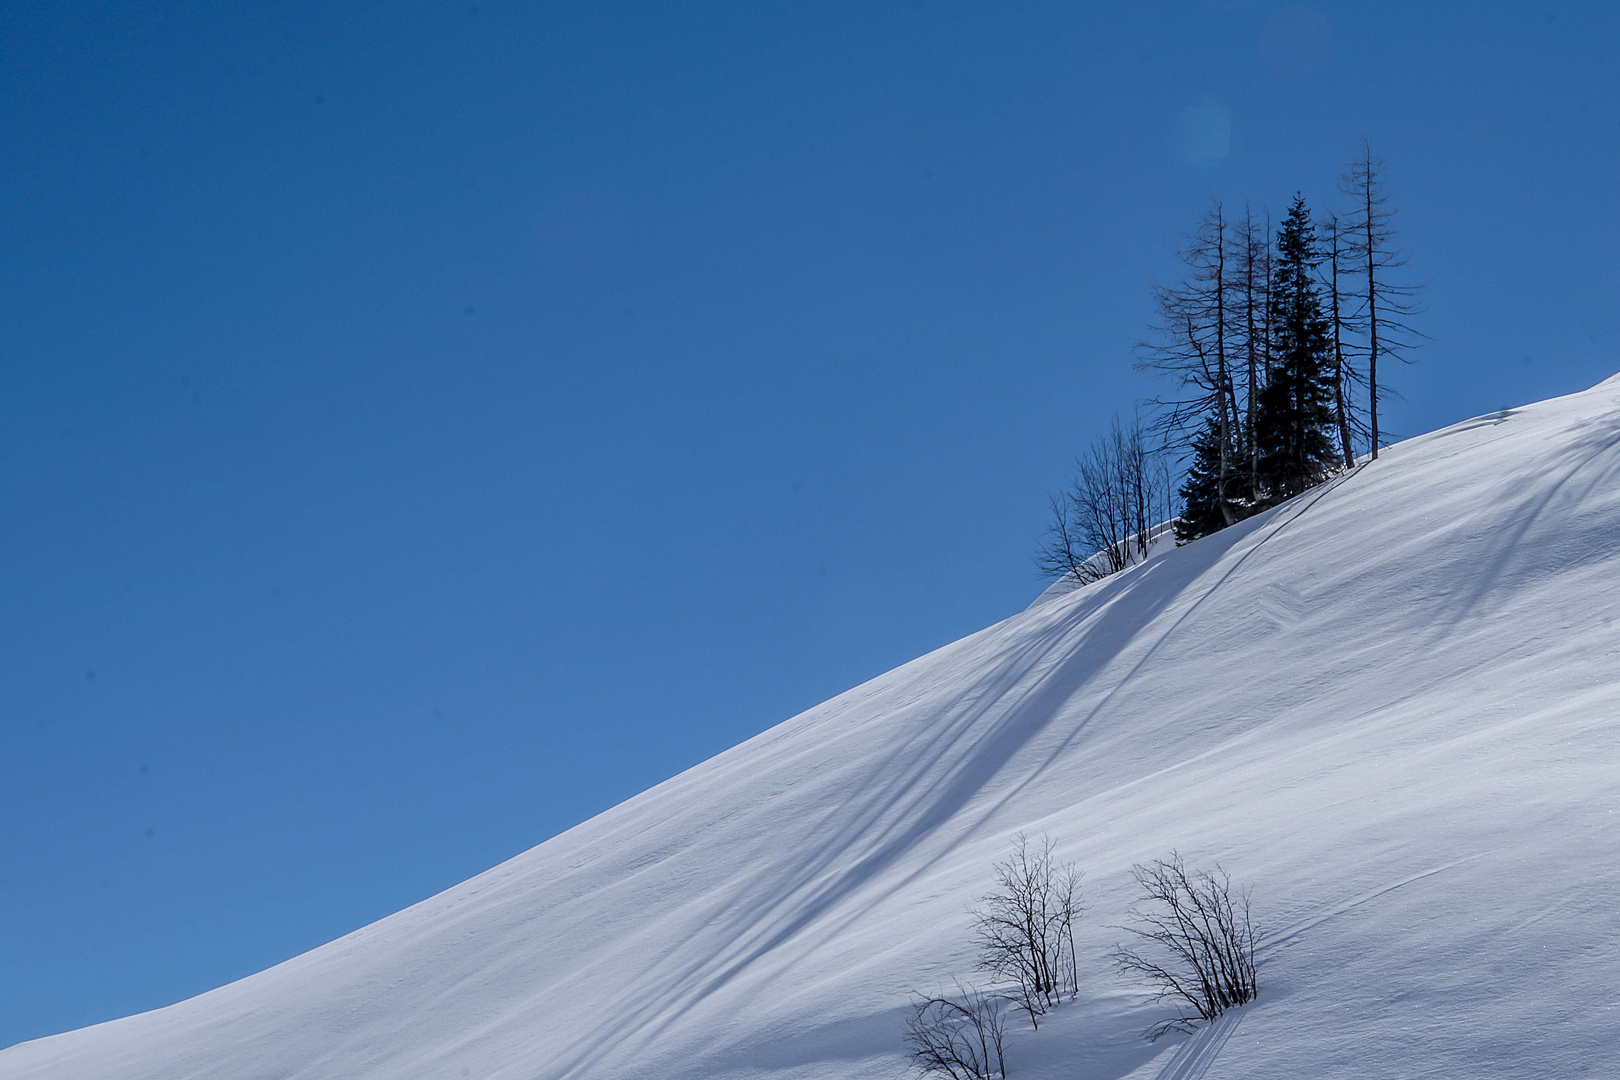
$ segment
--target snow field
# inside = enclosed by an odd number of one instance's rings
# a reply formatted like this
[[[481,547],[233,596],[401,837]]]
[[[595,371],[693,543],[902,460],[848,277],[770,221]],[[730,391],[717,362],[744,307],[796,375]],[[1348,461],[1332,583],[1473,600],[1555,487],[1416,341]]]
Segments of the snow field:
[[[1085,868],[1088,914],[1078,928],[1083,994],[1033,1031],[1017,1023],[1008,1044],[1009,1075],[1016,1078],[1572,1077],[1607,1074],[1620,1034],[1620,626],[1620,382],[1471,421],[1413,440],[1280,508],[1084,589],[1046,595],[1028,610],[855,688],[457,887],[288,962],[185,1003],[0,1051],[0,1080],[539,1078],[878,1080],[908,1076],[899,1036],[910,992],[974,974],[968,911],[1017,831],[1052,835],[1058,855]],[[1259,1000],[1195,1039],[1139,1037],[1161,1013],[1105,959],[1133,898],[1130,867],[1175,850],[1251,886],[1262,941]]]

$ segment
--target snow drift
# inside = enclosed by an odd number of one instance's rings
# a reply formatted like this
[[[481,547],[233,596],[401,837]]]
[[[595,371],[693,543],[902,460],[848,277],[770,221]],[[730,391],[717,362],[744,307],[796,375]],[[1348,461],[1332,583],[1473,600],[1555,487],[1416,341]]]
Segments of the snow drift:
[[[973,972],[968,909],[1017,831],[1051,834],[1058,855],[1085,868],[1088,912],[1078,931],[1083,994],[1033,1031],[1016,1023],[1007,1050],[1015,1078],[1570,1077],[1614,1073],[1620,1012],[1620,380],[1577,395],[1477,418],[1413,440],[1280,508],[1084,589],[1050,593],[1026,611],[853,689],[455,888],[274,968],[171,1007],[0,1051],[3,1080],[542,1078],[897,1078],[907,1074],[899,1036],[910,993]],[[1259,999],[1197,1035],[1144,1042],[1139,1033],[1164,1014],[1106,961],[1131,897],[1130,867],[1174,850],[1250,885],[1262,929]]]

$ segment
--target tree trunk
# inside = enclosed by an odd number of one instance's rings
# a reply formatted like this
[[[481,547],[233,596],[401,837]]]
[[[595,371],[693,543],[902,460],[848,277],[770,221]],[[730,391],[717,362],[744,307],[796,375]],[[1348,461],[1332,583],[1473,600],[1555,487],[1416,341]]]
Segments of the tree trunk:
[[[1368,165],[1368,179],[1365,189],[1365,250],[1367,282],[1369,345],[1368,376],[1370,389],[1369,420],[1371,443],[1371,458],[1376,461],[1379,451],[1378,397],[1377,365],[1379,346],[1378,339],[1377,288],[1375,275],[1376,257],[1373,196],[1370,154],[1369,150]]]
[[[1335,214],[1330,222],[1331,234],[1330,281],[1333,325],[1334,331],[1335,399],[1344,463],[1347,469],[1354,467],[1354,456],[1346,401],[1345,368],[1342,344],[1342,323],[1338,277],[1340,254],[1340,222]]]

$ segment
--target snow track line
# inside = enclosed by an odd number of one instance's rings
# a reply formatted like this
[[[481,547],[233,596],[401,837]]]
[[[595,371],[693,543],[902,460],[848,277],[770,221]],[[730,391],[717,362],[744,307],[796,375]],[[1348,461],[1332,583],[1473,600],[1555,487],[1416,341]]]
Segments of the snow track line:
[[[1244,1010],[1239,1007],[1224,1014],[1183,1043],[1157,1075],[1155,1080],[1201,1080],[1241,1021]]]
[[[1304,920],[1275,935],[1269,935],[1256,951],[1262,958],[1273,948],[1285,944],[1292,939],[1330,919],[1413,882],[1445,871],[1491,854],[1490,850],[1484,851],[1429,868],[1415,873],[1340,904],[1321,914]]]
[[[1241,1021],[1244,1011],[1241,1007],[1230,1011],[1198,1031],[1179,1048],[1156,1076],[1154,1080],[1202,1080]],[[1483,857],[1491,852],[1481,852],[1420,871],[1340,904],[1321,914],[1302,921],[1266,941],[1261,950],[1262,954],[1275,946],[1280,946],[1326,921],[1411,883]]]

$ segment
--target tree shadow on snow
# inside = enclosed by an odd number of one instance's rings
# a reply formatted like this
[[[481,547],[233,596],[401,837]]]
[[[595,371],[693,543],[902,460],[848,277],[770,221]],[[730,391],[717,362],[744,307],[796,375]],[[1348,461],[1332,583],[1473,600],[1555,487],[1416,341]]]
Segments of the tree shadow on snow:
[[[584,1075],[610,1050],[645,1045],[768,955],[836,912],[803,948],[823,942],[908,885],[985,826],[998,807],[1040,774],[1095,722],[1115,693],[1145,667],[1170,634],[1257,551],[1307,509],[1309,500],[1297,500],[1007,621],[1017,639],[999,650],[973,683],[936,702],[933,714],[910,722],[915,731],[881,755],[868,760],[847,786],[854,798],[823,809],[814,844],[784,850],[767,864],[737,877],[708,921],[727,925],[731,944],[721,952],[678,960],[671,954],[638,988],[636,1003],[613,1017],[614,1039],[584,1033],[562,1075]],[[962,822],[956,819],[1016,756],[1047,730],[1074,697],[1137,641],[1174,602],[1208,575],[1234,546],[1254,541],[1160,634],[1099,702],[1076,721],[1054,750],[990,807]],[[891,868],[926,845],[930,853],[902,877],[850,906],[848,902]],[[935,666],[923,661],[907,678],[927,681]],[[885,1037],[891,1051],[899,1034],[896,1026]]]
[[[1566,572],[1615,557],[1616,514],[1595,512],[1594,495],[1620,489],[1620,410],[1576,421],[1573,437],[1558,440],[1550,452],[1530,454],[1499,489],[1487,492],[1486,519],[1470,521],[1480,529],[1438,549],[1434,575],[1468,583],[1467,588],[1440,598],[1432,607],[1430,645],[1482,614],[1490,600]]]

